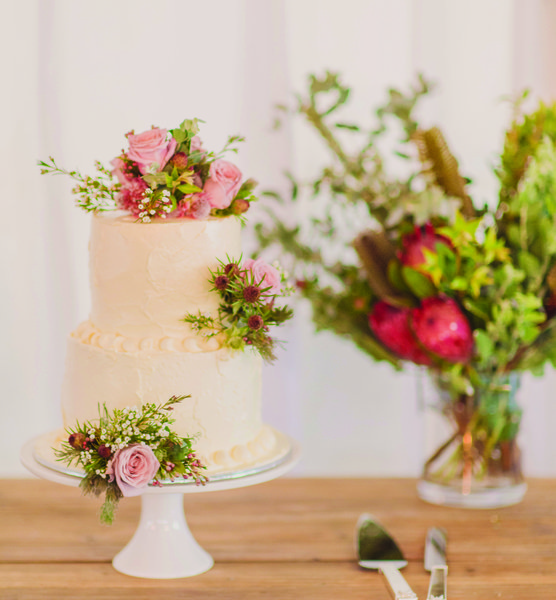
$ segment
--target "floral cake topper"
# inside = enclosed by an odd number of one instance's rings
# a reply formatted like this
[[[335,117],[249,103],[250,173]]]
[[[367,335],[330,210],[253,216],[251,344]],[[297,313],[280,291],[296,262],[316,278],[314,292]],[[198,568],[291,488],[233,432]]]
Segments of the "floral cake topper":
[[[109,413],[104,405],[98,420],[86,422],[67,429],[69,437],[55,453],[58,460],[69,465],[75,463],[84,469],[85,475],[79,484],[84,493],[96,495],[105,494],[105,500],[100,513],[101,522],[109,525],[113,522],[115,509],[121,498],[141,495],[149,484],[162,485],[161,480],[180,478],[193,481],[198,485],[204,485],[208,478],[202,473],[206,467],[202,465],[192,448],[193,438],[182,438],[169,427],[175,421],[169,417],[174,405],[190,396],[174,396],[162,405],[148,403],[141,406],[116,409]]]
[[[98,172],[96,177],[83,175],[78,171],[68,171],[58,166],[53,158],[49,157],[49,162],[39,161],[42,174],[67,174],[77,182],[73,190],[77,205],[86,211],[98,212],[122,209],[130,212],[139,222],[148,223],[155,218],[182,218],[205,219],[211,217],[239,216],[248,210],[251,202],[257,199],[252,193],[257,183],[251,179],[244,181],[239,167],[221,157],[228,151],[237,152],[236,144],[244,140],[241,136],[231,136],[222,151],[217,154],[205,150],[199,135],[199,119],[183,120],[178,128],[169,130],[152,126],[150,130],[137,134],[133,131],[126,134],[128,148],[110,162],[111,169],[97,161],[95,165]]]

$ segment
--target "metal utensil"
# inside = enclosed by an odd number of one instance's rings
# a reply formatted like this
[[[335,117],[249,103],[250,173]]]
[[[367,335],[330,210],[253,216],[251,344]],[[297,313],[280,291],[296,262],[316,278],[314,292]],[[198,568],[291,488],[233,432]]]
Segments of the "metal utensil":
[[[370,514],[362,514],[359,518],[357,525],[357,537],[356,541],[359,561],[359,565],[364,568],[378,569],[385,577],[394,600],[417,600],[417,596],[411,589],[399,570],[407,565],[402,552],[394,540],[378,522]]]
[[[428,591],[427,600],[447,600],[447,573],[448,569],[446,559],[446,533],[444,529],[438,528],[432,528],[428,530],[425,548],[425,556],[424,561],[425,565],[425,569],[431,572],[430,582]]]

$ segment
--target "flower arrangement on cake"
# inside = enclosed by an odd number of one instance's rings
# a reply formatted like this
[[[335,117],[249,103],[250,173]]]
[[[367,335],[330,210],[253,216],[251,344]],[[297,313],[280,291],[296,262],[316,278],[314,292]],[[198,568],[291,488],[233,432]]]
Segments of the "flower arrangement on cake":
[[[192,448],[193,439],[178,436],[170,427],[174,420],[169,416],[174,406],[189,396],[174,397],[161,405],[148,403],[138,407],[127,407],[109,412],[104,405],[98,420],[81,423],[67,429],[68,438],[55,453],[58,460],[68,465],[74,463],[81,466],[85,473],[79,485],[85,494],[99,495],[105,493],[105,498],[100,515],[101,522],[109,525],[113,522],[115,509],[121,497],[132,497],[143,493],[148,484],[162,485],[160,480],[180,478],[194,480],[197,485],[206,484],[207,478],[203,473],[203,467]]]
[[[38,161],[42,174],[61,174],[68,175],[77,182],[72,191],[76,198],[76,204],[85,211],[100,212],[121,209],[128,211],[142,223],[148,223],[154,218],[182,218],[205,219],[209,217],[223,217],[231,215],[241,215],[248,210],[251,202],[257,199],[252,193],[257,184],[252,178],[242,182],[242,174],[235,164],[221,158],[227,151],[237,152],[236,144],[244,139],[239,136],[230,136],[222,152],[215,154],[205,150],[199,136],[199,119],[183,120],[179,127],[169,130],[156,127],[138,134],[133,131],[126,134],[128,148],[110,162],[112,170],[99,162],[95,163],[98,175],[93,177],[59,167],[51,156],[48,162]]]
[[[431,87],[422,77],[409,93],[390,89],[388,102],[376,111],[377,121],[366,128],[339,118],[351,92],[334,73],[319,77],[311,76],[309,89],[287,113],[301,115],[320,135],[333,157],[312,181],[299,182],[292,177],[291,196],[287,202],[274,191],[265,193],[277,199],[268,219],[256,225],[262,249],[278,245],[281,257],[298,281],[299,294],[311,303],[315,327],[346,337],[375,360],[388,362],[398,370],[412,363],[425,367],[438,387],[439,411],[452,423],[452,432],[425,464],[424,481],[467,495],[501,487],[521,486],[520,454],[516,441],[522,412],[514,398],[519,373],[527,370],[540,375],[546,362],[556,365],[556,121],[556,105],[541,104],[528,113],[524,109],[526,94],[514,104],[514,113],[495,172],[500,184],[499,198],[490,205],[479,206],[472,201],[468,189],[469,179],[460,174],[458,163],[438,127],[424,128],[416,118],[414,108]],[[401,131],[391,157],[386,158],[384,150]],[[291,222],[296,212],[310,217]]]
[[[248,347],[252,347],[267,361],[272,362],[276,357],[274,352],[277,341],[268,334],[270,326],[279,326],[293,317],[293,311],[287,306],[280,306],[277,302],[281,295],[290,295],[295,290],[287,282],[287,275],[276,261],[273,266],[260,259],[233,260],[228,258],[226,263],[219,261],[219,267],[211,275],[212,290],[218,293],[221,300],[216,317],[200,313],[196,315],[190,314],[183,318],[185,322],[191,324],[196,331],[209,338],[217,336],[221,337],[224,345],[235,350],[244,350]]]

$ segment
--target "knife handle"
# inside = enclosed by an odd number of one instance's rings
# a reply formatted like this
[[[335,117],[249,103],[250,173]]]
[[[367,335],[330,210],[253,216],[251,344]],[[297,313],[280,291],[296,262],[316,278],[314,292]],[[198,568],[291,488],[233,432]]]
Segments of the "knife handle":
[[[417,595],[412,590],[400,572],[397,568],[389,565],[385,565],[379,569],[386,578],[390,591],[394,600],[417,600]]]
[[[447,574],[448,566],[438,566],[432,567],[431,572],[430,583],[427,598],[427,600],[447,600]]]

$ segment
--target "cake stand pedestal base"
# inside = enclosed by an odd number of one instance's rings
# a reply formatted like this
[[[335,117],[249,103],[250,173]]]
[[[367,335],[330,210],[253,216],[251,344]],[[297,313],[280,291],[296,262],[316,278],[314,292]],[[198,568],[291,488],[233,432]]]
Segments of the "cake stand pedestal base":
[[[212,557],[199,545],[189,530],[184,513],[182,492],[170,494],[146,494],[141,497],[141,515],[138,527],[130,542],[114,557],[112,564],[117,571],[136,577],[151,578],[177,578],[194,576],[209,570],[214,564]]]
[[[288,472],[299,461],[300,451],[297,443],[280,433],[282,449],[280,457],[240,470],[221,472],[211,476],[206,485],[197,485],[192,481],[162,482],[161,486],[148,486],[141,495],[141,515],[138,527],[130,541],[114,558],[112,564],[116,570],[129,576],[157,579],[183,578],[201,574],[209,570],[214,564],[213,558],[199,545],[189,530],[185,517],[183,494],[219,491],[249,486],[272,480]],[[47,442],[52,434],[47,434],[29,441],[21,450],[21,460],[25,467],[36,476],[61,484],[77,487],[83,476],[60,464],[52,463],[35,451]]]

